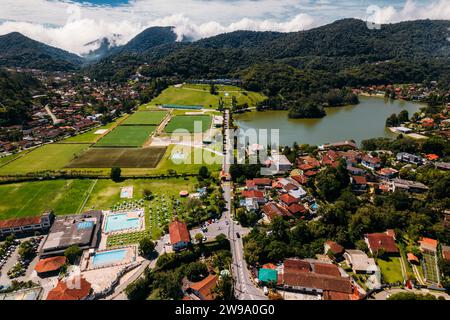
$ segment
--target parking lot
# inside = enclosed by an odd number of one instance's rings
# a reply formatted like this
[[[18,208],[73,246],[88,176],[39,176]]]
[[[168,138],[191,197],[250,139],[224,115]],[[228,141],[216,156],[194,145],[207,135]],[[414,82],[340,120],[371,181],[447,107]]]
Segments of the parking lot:
[[[0,286],[7,287],[11,284],[13,280],[20,281],[26,281],[30,280],[31,275],[38,260],[37,253],[38,249],[42,242],[43,237],[30,237],[12,241],[12,245],[9,245],[3,255],[0,256]],[[30,247],[29,251],[33,253],[29,257],[22,259],[19,254],[19,248],[21,243],[27,243]],[[5,241],[0,244],[4,245]]]

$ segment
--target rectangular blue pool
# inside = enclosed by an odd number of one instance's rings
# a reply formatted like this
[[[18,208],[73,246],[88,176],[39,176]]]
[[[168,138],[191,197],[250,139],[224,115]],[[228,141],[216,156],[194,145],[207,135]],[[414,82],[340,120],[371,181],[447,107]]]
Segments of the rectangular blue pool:
[[[118,250],[115,250],[96,253],[93,258],[93,266],[96,267],[104,265],[107,265],[120,262],[124,260],[126,257],[126,251],[128,250],[122,249]]]
[[[108,216],[107,215],[105,227],[105,232],[112,232],[133,229],[138,229],[140,226],[140,219],[138,218],[128,218],[128,214],[117,214]]]

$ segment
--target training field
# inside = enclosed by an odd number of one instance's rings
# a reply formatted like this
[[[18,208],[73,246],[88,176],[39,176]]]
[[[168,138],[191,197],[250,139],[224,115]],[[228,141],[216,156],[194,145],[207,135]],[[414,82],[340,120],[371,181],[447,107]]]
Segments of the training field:
[[[236,97],[239,105],[240,104],[248,103],[250,107],[256,106],[256,103],[264,100],[265,96],[259,93],[246,91],[240,88],[231,86],[224,86],[216,85],[219,94],[215,95],[210,94],[210,85],[196,85],[188,84],[181,87],[176,87],[172,86],[166,89],[157,97],[150,102],[149,105],[161,105],[165,104],[188,105],[200,105],[206,108],[217,108],[218,106],[219,98],[222,98],[226,104],[230,104],[232,96]]]
[[[0,203],[0,220],[14,218],[41,215],[46,209],[53,209],[56,214],[70,214],[77,213],[88,194],[88,191],[95,182],[95,180],[53,180],[49,181],[39,181],[0,185],[0,193],[3,199]]]
[[[140,147],[147,141],[149,137],[154,131],[157,126],[118,126],[112,131],[97,142],[93,147]]]
[[[53,143],[36,148],[29,152],[24,152],[22,156],[19,157],[15,160],[1,167],[0,168],[0,175],[20,174],[24,174],[32,172],[38,172],[50,170],[57,170],[62,168],[78,155],[82,154],[90,145],[84,144],[65,144]]]
[[[81,156],[73,160],[66,168],[109,168],[113,167],[130,168],[155,168],[165,153],[166,151],[166,147],[152,147],[150,148],[138,148],[134,149],[126,148],[96,148],[90,149]]]
[[[195,116],[181,115],[173,117],[166,127],[164,132],[172,133],[176,130],[182,129],[186,130],[190,133],[194,133],[194,122],[201,122],[201,132],[205,132],[210,128],[212,120],[210,116],[203,115]]]
[[[165,111],[138,111],[133,114],[126,119],[122,124],[123,125],[159,125],[168,113]]]

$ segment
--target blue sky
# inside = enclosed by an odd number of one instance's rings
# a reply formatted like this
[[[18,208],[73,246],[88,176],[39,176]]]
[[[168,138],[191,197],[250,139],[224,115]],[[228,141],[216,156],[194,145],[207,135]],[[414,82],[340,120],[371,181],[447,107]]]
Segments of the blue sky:
[[[147,27],[158,25],[165,26],[174,26],[180,39],[183,35],[198,39],[236,30],[245,30],[290,32],[310,29],[343,18],[352,17],[384,23],[392,23],[406,20],[423,19],[450,19],[450,0],[234,0],[0,0],[0,35],[15,31],[20,32],[36,40],[80,54],[95,48],[84,45],[106,36],[122,45]]]

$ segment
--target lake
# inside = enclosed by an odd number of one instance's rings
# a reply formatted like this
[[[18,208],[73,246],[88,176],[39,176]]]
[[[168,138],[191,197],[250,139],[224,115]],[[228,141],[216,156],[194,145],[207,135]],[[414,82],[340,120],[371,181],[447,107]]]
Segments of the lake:
[[[410,117],[421,108],[425,106],[424,104],[400,100],[386,100],[381,97],[370,97],[360,96],[360,104],[350,106],[330,108],[326,108],[327,117],[319,119],[288,119],[288,111],[275,111],[251,112],[235,116],[235,123],[239,128],[246,129],[252,128],[257,129],[280,129],[280,141],[281,145],[292,145],[295,141],[299,144],[304,144],[319,145],[327,143],[353,139],[359,144],[363,140],[378,137],[393,137],[397,136],[385,127],[385,122],[388,116],[394,113],[398,114],[402,110],[408,110]]]

